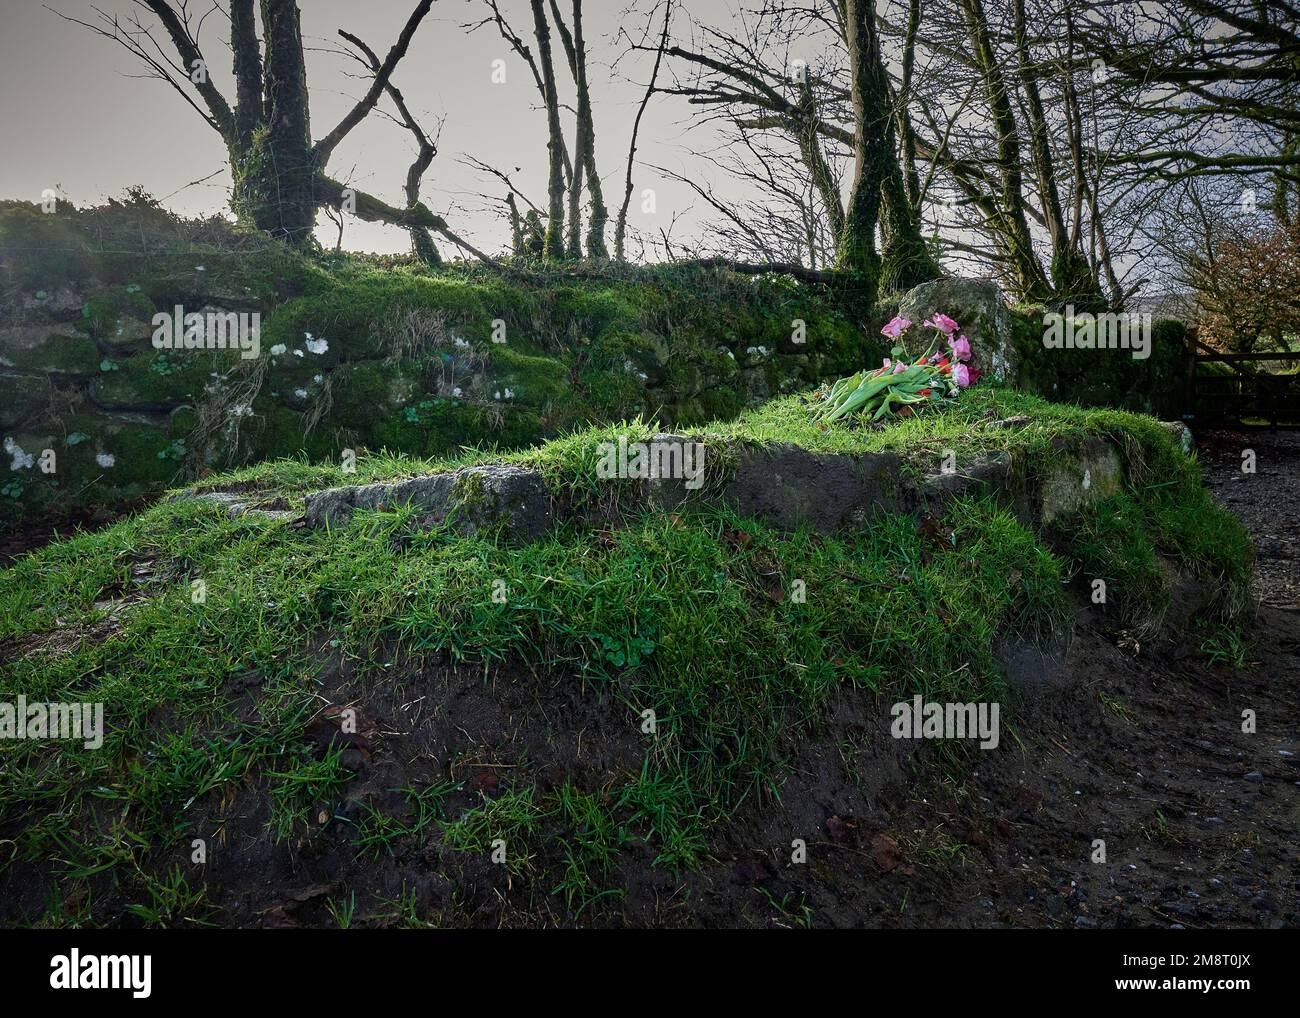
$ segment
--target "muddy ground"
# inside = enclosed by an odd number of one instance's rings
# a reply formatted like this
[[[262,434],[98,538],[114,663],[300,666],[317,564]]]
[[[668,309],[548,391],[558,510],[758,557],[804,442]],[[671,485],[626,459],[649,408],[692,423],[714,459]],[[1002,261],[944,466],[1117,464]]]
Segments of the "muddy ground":
[[[1062,688],[1044,693],[1018,726],[1022,746],[982,754],[965,783],[950,782],[933,766],[917,785],[894,789],[827,857],[828,878],[811,883],[794,869],[783,869],[782,878],[805,890],[815,923],[901,927],[1293,927],[1300,923],[1300,472],[1300,433],[1207,435],[1200,452],[1208,488],[1247,524],[1257,544],[1260,610],[1242,671],[1210,666],[1188,643],[1175,639],[1153,648],[1139,646],[1101,620],[1084,616],[1075,635]],[[1241,473],[1244,449],[1255,450],[1256,473]],[[1256,733],[1243,733],[1243,710],[1255,711]],[[1095,840],[1105,841],[1106,862],[1093,862]]]
[[[420,918],[443,925],[1013,927],[1276,927],[1300,925],[1300,602],[1297,579],[1300,436],[1210,435],[1202,453],[1210,489],[1251,526],[1260,556],[1258,617],[1243,670],[1211,665],[1183,635],[1143,646],[1084,607],[1062,667],[1046,685],[1024,668],[1032,692],[994,751],[890,740],[884,707],[846,695],[817,734],[791,733],[790,770],[778,798],[750,799],[722,823],[709,860],[694,872],[651,866],[652,852],[636,842],[623,847],[617,869],[599,883],[625,892],[578,910],[552,891],[564,861],[558,839],[541,838],[534,876],[511,876],[481,853],[449,851],[436,833],[395,840],[390,849],[358,856],[356,838],[372,810],[409,823],[411,801],[394,789],[451,781],[460,786],[441,803],[450,818],[512,787],[601,789],[612,775],[638,767],[643,749],[632,717],[613,689],[602,696],[557,677],[484,675],[431,662],[391,669],[382,688],[360,686],[344,662],[330,662],[321,677],[321,697],[334,705],[360,704],[359,732],[347,738],[346,761],[355,775],[340,802],[324,804],[312,829],[278,842],[268,834],[269,803],[257,784],[201,805],[194,829],[214,844],[203,878],[218,925],[334,926],[328,903],[356,894],[355,926],[402,923],[391,902],[407,895]],[[3,882],[6,924],[38,912],[49,874],[19,866]],[[96,919],[116,925],[137,923],[110,887],[97,887]],[[257,712],[257,677],[233,677],[229,696],[236,709]],[[337,737],[337,722],[323,715],[310,732],[323,749]],[[1240,481],[1241,450],[1256,450],[1257,472]],[[806,842],[807,862],[791,862],[793,840]],[[1254,711],[1256,731],[1242,732],[1245,710]],[[153,859],[163,873],[176,859]]]
[[[1218,433],[1206,436],[1199,448],[1208,488],[1252,530],[1258,558],[1255,591],[1261,605],[1243,670],[1210,666],[1183,641],[1139,648],[1097,619],[1084,619],[1069,655],[1069,693],[1047,693],[1022,724],[1023,752],[985,753],[968,785],[950,788],[934,780],[882,802],[877,821],[910,847],[954,841],[965,846],[946,864],[905,864],[885,875],[863,866],[859,922],[893,926],[1078,926],[1291,927],[1300,923],[1300,555],[1300,433]],[[1091,862],[1093,840],[1105,840],[1106,863]],[[1256,733],[1242,732],[1242,711],[1255,711]],[[1245,449],[1255,450],[1256,473],[1241,472]],[[849,913],[828,908],[824,918],[854,923]]]

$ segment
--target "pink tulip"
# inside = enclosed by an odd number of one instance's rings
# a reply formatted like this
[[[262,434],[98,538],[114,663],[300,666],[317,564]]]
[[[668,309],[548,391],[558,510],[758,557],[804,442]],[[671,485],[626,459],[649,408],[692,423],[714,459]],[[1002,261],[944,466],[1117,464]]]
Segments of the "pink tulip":
[[[955,339],[949,338],[948,345],[952,350],[954,358],[960,361],[968,361],[971,356],[971,349],[968,338],[962,334]]]
[[[949,317],[940,313],[935,313],[930,321],[924,323],[928,326],[935,328],[949,336],[960,329],[959,324]]]
[[[911,326],[912,322],[909,320],[900,316],[895,316],[892,320],[883,327],[880,334],[886,336],[897,339]]]
[[[959,362],[953,366],[953,377],[959,388],[963,388],[968,387],[971,383],[970,371],[966,364]]]
[[[908,366],[905,362],[899,361],[894,364],[893,370],[890,374],[896,374],[907,370]]]

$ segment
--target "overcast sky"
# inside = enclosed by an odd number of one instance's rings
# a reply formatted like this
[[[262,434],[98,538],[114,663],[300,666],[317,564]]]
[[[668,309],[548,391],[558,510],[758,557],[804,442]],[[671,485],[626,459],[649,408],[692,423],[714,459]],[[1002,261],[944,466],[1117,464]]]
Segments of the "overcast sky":
[[[142,66],[121,47],[59,17],[36,0],[0,0],[0,136],[6,140],[0,162],[0,197],[39,200],[42,190],[58,186],[78,205],[98,203],[136,183],[180,213],[192,215],[226,211],[229,182],[221,139],[167,84],[142,77]],[[482,193],[501,198],[503,186],[458,162],[464,153],[516,174],[520,188],[540,205],[545,206],[546,124],[530,72],[490,25],[468,35],[460,26],[483,17],[482,0],[437,0],[393,78],[413,111],[429,128],[445,117],[438,156],[425,178],[423,198],[434,211],[445,214],[454,229],[496,251],[508,243],[505,223],[486,214]],[[646,18],[624,15],[628,0],[586,0],[584,11],[597,133],[597,157],[611,216],[621,202],[626,158],[633,119],[649,75],[650,57],[611,64],[625,48],[615,39],[620,25],[640,37]],[[326,134],[364,89],[362,81],[347,74],[355,64],[331,52],[340,27],[359,36],[381,55],[395,42],[415,0],[301,0],[314,138]],[[706,214],[685,185],[662,179],[645,164],[664,165],[699,179],[724,180],[698,153],[708,149],[715,137],[706,131],[683,132],[691,110],[680,97],[656,96],[643,120],[634,185],[656,189],[656,215],[642,215],[638,199],[631,204],[630,224],[657,232],[681,212],[674,238],[686,237]],[[404,203],[401,187],[415,148],[411,135],[391,121],[372,113],[337,150],[330,163],[331,173],[398,205]],[[218,41],[229,36],[225,14],[213,13],[199,37],[216,82],[233,106],[228,51]],[[350,221],[343,244],[351,249],[391,252],[408,250],[409,238],[394,227]],[[528,0],[503,0],[502,6],[518,34],[532,41]],[[729,0],[690,0],[689,10],[699,20],[726,22]],[[154,19],[130,0],[98,0],[98,9],[126,20],[136,12],[147,25]],[[71,17],[96,21],[90,0],[49,0],[50,6]],[[507,61],[507,82],[492,84],[493,60]],[[564,88],[571,85],[556,39],[557,74]],[[323,221],[321,241],[333,245],[335,227]],[[190,0],[192,11],[207,11],[212,4]],[[566,114],[566,135],[572,136],[571,116]]]

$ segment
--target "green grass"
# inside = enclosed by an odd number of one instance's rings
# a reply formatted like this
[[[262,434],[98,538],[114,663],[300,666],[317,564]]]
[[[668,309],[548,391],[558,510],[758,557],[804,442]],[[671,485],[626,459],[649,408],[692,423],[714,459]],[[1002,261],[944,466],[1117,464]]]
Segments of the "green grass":
[[[1207,596],[1202,621],[1219,629],[1213,645],[1240,643],[1242,628],[1253,612],[1250,590],[1254,547],[1244,525],[1232,513],[1217,504],[1203,488],[1187,484],[1154,484],[1130,489],[1087,508],[1069,524],[1070,534],[1056,534],[1067,545],[1084,580],[1106,582],[1106,604],[1117,605],[1120,619],[1140,634],[1150,636],[1158,630],[1170,601],[1171,570],[1175,569],[1200,581]]]
[[[1093,436],[1113,437],[1125,446],[1133,483],[1145,483],[1153,478],[1179,487],[1199,481],[1195,463],[1175,449],[1168,427],[1147,416],[1120,411],[1082,408],[1052,403],[1035,396],[988,384],[966,391],[952,407],[872,428],[851,421],[827,427],[814,421],[814,396],[799,394],[779,398],[730,422],[673,428],[673,432],[715,442],[720,450],[730,442],[761,444],[786,441],[818,453],[858,454],[892,453],[917,466],[936,470],[942,457],[951,450],[960,464],[991,452],[1017,453],[1027,465],[1047,462],[1059,440]],[[353,475],[332,464],[312,464],[300,459],[270,461],[201,481],[198,490],[212,490],[236,484],[250,485],[268,494],[300,499],[305,490],[348,484],[384,482],[486,462],[508,462],[534,467],[572,497],[607,495],[609,483],[596,477],[600,443],[626,435],[630,441],[645,441],[662,428],[654,419],[637,419],[576,429],[534,448],[503,453],[492,449],[466,448],[454,457],[428,459],[384,452],[362,456]],[[1029,418],[1024,426],[992,427],[988,425],[1011,418]]]
[[[117,599],[116,630],[58,653],[10,659],[0,671],[0,696],[105,702],[105,747],[0,743],[0,808],[16,861],[44,860],[64,894],[46,909],[46,923],[94,923],[96,900],[71,895],[111,880],[137,897],[143,920],[165,924],[212,919],[196,891],[155,875],[158,862],[184,850],[203,805],[255,783],[271,800],[269,828],[278,840],[294,837],[339,798],[348,777],[337,752],[315,759],[304,736],[325,652],[356,664],[359,681],[384,680],[436,651],[475,669],[502,667],[519,682],[542,670],[609,691],[638,719],[647,708],[657,719],[640,768],[595,787],[540,788],[521,778],[457,817],[444,809],[452,782],[404,790],[408,808],[400,819],[363,806],[352,839],[358,857],[377,860],[410,843],[484,854],[504,840],[510,873],[543,884],[573,915],[617,901],[619,863],[629,844],[645,844],[658,866],[698,866],[737,807],[777,796],[804,733],[816,728],[838,691],[967,701],[1008,699],[992,648],[1004,636],[1045,637],[1069,617],[1064,585],[1075,568],[1105,569],[1120,587],[1152,580],[1155,554],[1174,554],[1227,589],[1249,575],[1249,548],[1234,521],[1201,496],[1194,467],[1155,422],[1125,414],[1061,408],[1009,392],[967,392],[956,409],[876,431],[817,430],[796,397],[711,431],[747,441],[794,440],[825,451],[902,451],[919,458],[946,446],[972,452],[992,446],[1049,456],[1054,438],[1082,433],[1124,436],[1134,486],[1063,535],[1055,552],[992,498],[963,498],[948,507],[951,540],[927,540],[911,516],[880,513],[862,530],[838,534],[784,533],[725,511],[629,512],[617,528],[596,534],[573,522],[522,548],[488,531],[467,537],[445,528],[423,531],[408,507],[357,513],[348,526],[315,531],[256,516],[235,517],[204,501],[162,502],[103,531],[74,537],[19,560],[0,577],[0,645],[18,650],[62,627],[99,631]],[[299,461],[268,463],[206,482],[213,488],[239,483],[300,497],[304,488],[405,476],[430,469],[426,460],[363,457],[355,474]],[[620,427],[586,430],[513,457],[595,493],[594,442]],[[229,677],[259,675],[254,723],[232,709]],[[1022,429],[980,430],[978,422],[1019,413],[1035,419]],[[332,904],[340,926],[354,922],[354,900]],[[194,579],[204,580],[206,599],[191,600]],[[805,582],[806,601],[791,598],[795,579]],[[505,583],[506,603],[493,601],[497,580]]]

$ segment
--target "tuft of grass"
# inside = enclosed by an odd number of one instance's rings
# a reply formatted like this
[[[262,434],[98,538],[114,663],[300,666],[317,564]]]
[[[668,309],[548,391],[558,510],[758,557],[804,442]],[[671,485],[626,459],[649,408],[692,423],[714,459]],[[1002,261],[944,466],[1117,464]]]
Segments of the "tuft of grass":
[[[1240,627],[1211,619],[1201,621],[1197,629],[1201,636],[1200,649],[1212,665],[1224,666],[1236,669],[1244,668],[1247,664],[1247,641]]]
[[[326,908],[336,925],[340,929],[347,929],[351,928],[355,917],[356,903],[355,891],[351,891],[347,897],[336,900],[331,898],[326,903]]]
[[[1103,707],[1125,723],[1129,724],[1133,723],[1134,714],[1132,709],[1124,698],[1117,695],[1099,692],[1099,701]]]
[[[408,838],[421,838],[445,818],[444,798],[458,787],[454,782],[439,782],[422,788],[407,787],[399,790],[406,796],[412,819],[403,820],[381,811],[369,803],[362,803],[362,816],[357,825],[356,843],[359,854],[377,857],[386,853],[391,855],[398,841]]]
[[[540,801],[534,788],[529,787],[504,793],[470,810],[443,829],[443,841],[451,850],[476,852],[497,856],[492,861],[502,863],[511,874],[522,875],[533,871],[536,854],[536,843],[543,822],[551,810]]]

